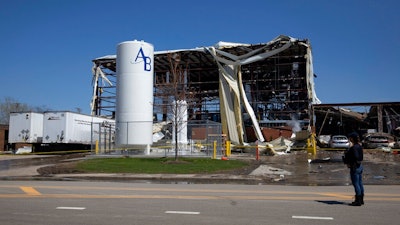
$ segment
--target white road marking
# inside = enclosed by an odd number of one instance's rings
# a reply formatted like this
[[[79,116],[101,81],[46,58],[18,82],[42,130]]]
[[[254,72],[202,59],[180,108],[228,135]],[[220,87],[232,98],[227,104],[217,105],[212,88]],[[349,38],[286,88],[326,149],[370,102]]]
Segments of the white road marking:
[[[87,208],[83,207],[58,207],[56,209],[72,210],[84,210]]]
[[[200,212],[184,211],[165,211],[166,214],[185,214],[192,215],[196,215],[200,214]]]
[[[333,217],[321,217],[305,216],[292,216],[293,219],[303,219],[318,220],[333,220]]]

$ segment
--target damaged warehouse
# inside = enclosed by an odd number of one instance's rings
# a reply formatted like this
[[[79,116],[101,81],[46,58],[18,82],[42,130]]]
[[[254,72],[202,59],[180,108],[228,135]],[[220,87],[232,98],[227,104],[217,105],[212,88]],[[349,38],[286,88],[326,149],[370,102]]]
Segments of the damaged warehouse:
[[[310,122],[312,104],[320,103],[316,95],[314,87],[314,76],[311,47],[308,40],[301,40],[282,35],[267,43],[251,44],[220,42],[213,46],[188,49],[165,51],[156,51],[154,55],[154,107],[155,121],[167,121],[169,113],[167,107],[172,104],[171,91],[166,91],[173,81],[174,77],[179,74],[179,83],[175,85],[175,89],[188,104],[188,122],[209,120],[221,123],[223,132],[232,143],[241,144],[247,142],[271,140],[271,136],[264,127],[287,126],[290,121],[296,121],[297,129],[308,126]],[[115,54],[93,59],[93,95],[91,105],[91,115],[106,116],[111,116],[115,115],[116,59]]]
[[[363,138],[364,147],[369,148],[368,143],[368,136],[387,137],[387,143],[381,146],[386,147],[399,148],[398,143],[398,138],[400,135],[400,102],[382,102],[376,103],[370,102],[368,103],[348,103],[322,104],[314,105],[313,110],[316,118],[315,127],[317,136],[323,147],[324,136],[330,136],[336,134],[346,135],[354,131],[358,133]],[[362,110],[356,110],[357,108]]]
[[[290,138],[295,133],[305,132],[304,138],[308,138],[312,130],[317,136],[323,135],[346,134],[353,130],[367,131],[375,128],[378,132],[388,132],[388,130],[377,128],[386,122],[386,118],[393,115],[398,119],[398,103],[389,103],[385,105],[395,107],[374,111],[379,106],[372,103],[365,103],[364,106],[370,108],[370,113],[360,113],[349,111],[339,107],[347,104],[333,105],[325,105],[320,102],[315,91],[312,49],[308,39],[302,40],[282,35],[266,43],[250,44],[219,42],[213,46],[154,52],[154,123],[158,125],[165,124],[171,120],[171,107],[174,101],[184,100],[187,105],[187,123],[200,124],[206,127],[211,124],[220,124],[219,134],[223,134],[223,138],[229,140],[236,145],[240,145],[257,141],[268,142],[280,137]],[[93,92],[91,104],[91,115],[114,117],[116,100],[116,55],[107,55],[93,60]],[[191,138],[198,134],[199,130],[187,132],[187,136]],[[389,133],[396,135],[398,124],[393,124],[394,128]],[[340,126],[332,126],[332,120],[341,121]]]

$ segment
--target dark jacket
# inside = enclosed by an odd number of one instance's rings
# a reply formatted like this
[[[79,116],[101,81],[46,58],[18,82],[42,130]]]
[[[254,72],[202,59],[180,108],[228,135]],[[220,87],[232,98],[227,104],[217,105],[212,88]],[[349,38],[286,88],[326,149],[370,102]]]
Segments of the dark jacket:
[[[363,149],[361,145],[357,143],[358,144],[355,144],[346,151],[344,157],[344,163],[350,168],[358,168],[363,160]]]

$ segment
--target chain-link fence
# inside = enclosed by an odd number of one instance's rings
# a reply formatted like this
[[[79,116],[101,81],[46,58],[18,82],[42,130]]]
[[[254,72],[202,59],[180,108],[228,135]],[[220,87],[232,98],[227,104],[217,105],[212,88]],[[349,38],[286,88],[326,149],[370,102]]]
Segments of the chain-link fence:
[[[195,120],[197,121],[189,121],[186,126],[179,126],[186,130],[182,132],[178,132],[178,136],[186,133],[186,138],[177,138],[177,140],[187,140],[182,143],[178,142],[177,144],[175,141],[175,134],[172,123],[166,124],[161,131],[163,138],[153,143],[152,147],[152,151],[155,152],[164,153],[164,155],[174,155],[177,148],[178,155],[189,155],[193,156],[198,155],[208,156],[217,155],[223,155],[225,150],[225,142],[226,136],[222,134],[222,129],[221,124],[209,120],[201,121]]]
[[[105,122],[101,123],[92,123],[92,145],[93,147],[92,152],[96,153],[97,154],[104,154],[111,153],[115,148],[115,123],[109,122]]]
[[[222,134],[222,127],[220,123],[207,120],[205,121],[187,121],[186,132],[178,132],[178,135],[186,134],[188,138],[186,142],[176,144],[174,136],[173,127],[172,123],[163,122],[163,124],[153,136],[153,143],[151,146],[150,154],[175,155],[177,149],[179,156],[188,155],[221,156],[226,154],[225,149],[226,135]],[[116,131],[115,123],[92,123],[92,141],[94,148],[92,152],[96,154],[126,154],[130,152],[137,152],[138,149],[118,149],[115,145],[115,137]],[[178,138],[177,140],[182,140],[182,138]]]
[[[222,129],[221,124],[213,121],[205,120],[207,121],[195,121],[188,123],[188,138],[190,139],[194,146],[199,146],[198,150],[205,153],[207,155],[213,155],[215,150],[217,155],[224,155],[224,145],[226,136],[222,134]]]

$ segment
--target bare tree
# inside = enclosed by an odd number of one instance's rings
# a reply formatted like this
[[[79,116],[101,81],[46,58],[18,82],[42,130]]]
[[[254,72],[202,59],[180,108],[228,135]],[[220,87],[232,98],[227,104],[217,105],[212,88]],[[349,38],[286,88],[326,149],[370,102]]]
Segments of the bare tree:
[[[191,97],[194,91],[190,90],[188,79],[188,70],[187,72],[188,65],[181,61],[181,55],[178,53],[171,53],[167,55],[169,64],[169,70],[164,78],[159,78],[157,87],[157,95],[162,103],[160,104],[163,115],[163,120],[167,120],[167,117],[172,120],[173,131],[173,138],[175,146],[175,160],[179,159],[178,158],[179,147],[180,149],[179,142],[182,137],[179,137],[183,128],[187,126],[187,120],[186,115],[187,111],[183,110],[185,103],[187,108],[191,103]]]
[[[3,101],[1,102],[0,103],[0,124],[9,124],[9,117],[11,112],[19,112],[28,111],[31,109],[30,108],[27,104],[19,102],[10,97],[5,97]]]
[[[179,137],[178,137],[180,125],[183,121],[182,121],[182,116],[178,114],[183,113],[179,109],[179,102],[185,99],[185,85],[184,76],[185,70],[180,63],[181,61],[180,54],[175,53],[168,55],[170,66],[170,71],[172,75],[172,87],[173,87],[172,91],[173,105],[172,104],[173,110],[173,116],[174,122],[173,124],[175,132],[174,131],[175,147],[175,160],[179,159],[178,158],[179,142]]]
[[[77,113],[82,113],[82,109],[80,107],[76,107],[75,109]]]
[[[1,101],[0,102],[0,124],[9,124],[10,113],[15,112],[25,112],[29,111],[36,112],[43,112],[47,110],[48,110],[48,108],[44,106],[40,106],[34,107],[27,105],[29,104],[19,102],[16,100],[10,97],[6,97]]]

